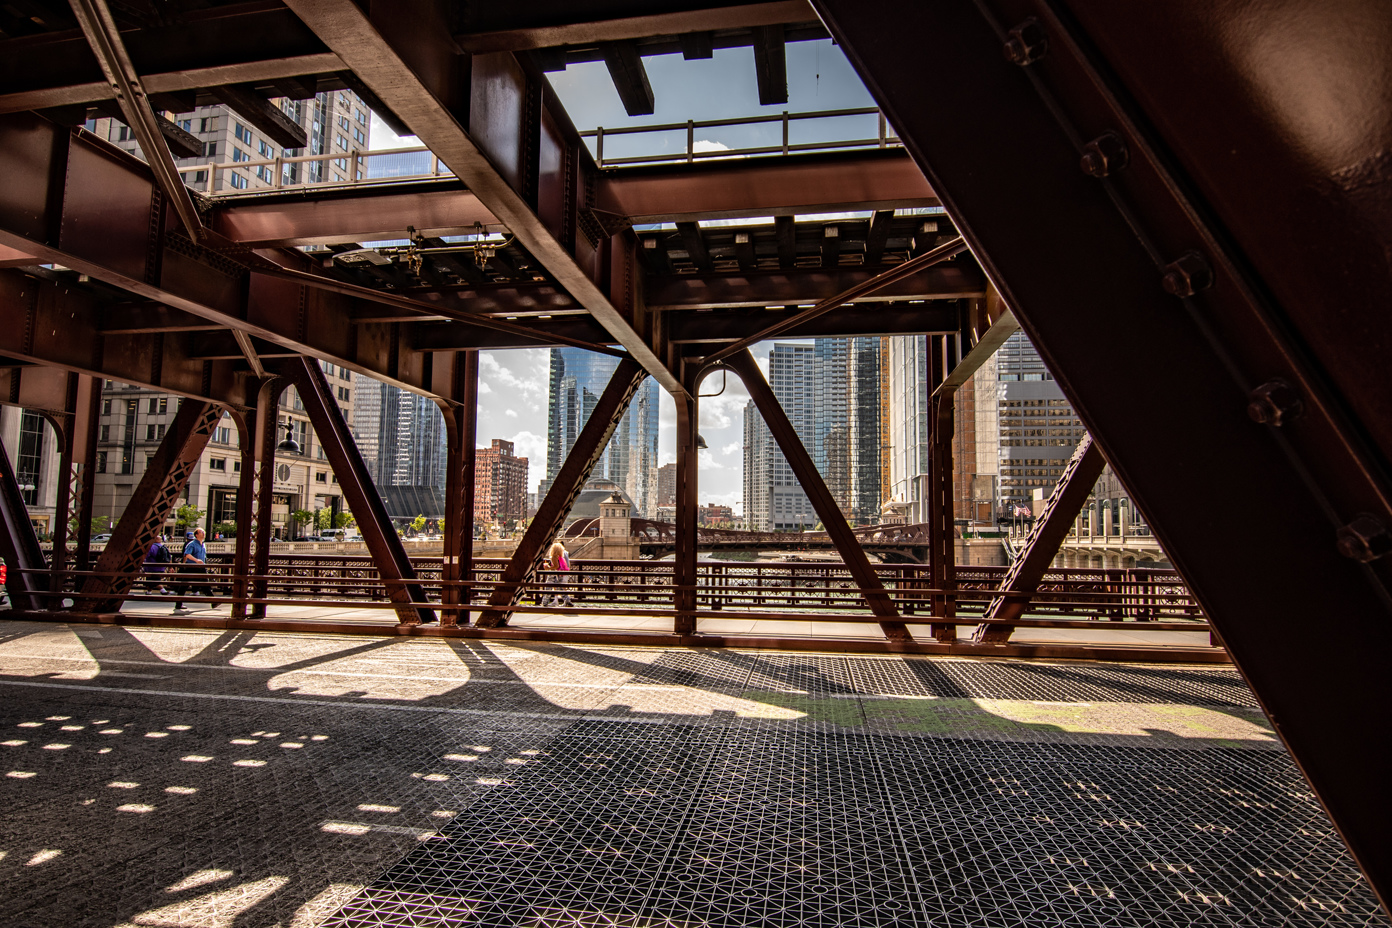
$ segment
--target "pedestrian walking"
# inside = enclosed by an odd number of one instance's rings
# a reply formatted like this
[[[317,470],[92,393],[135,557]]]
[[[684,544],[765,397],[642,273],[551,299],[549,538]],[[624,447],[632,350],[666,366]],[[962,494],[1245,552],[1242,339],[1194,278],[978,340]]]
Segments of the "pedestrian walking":
[[[185,544],[178,569],[181,576],[202,577],[197,581],[191,579],[183,581],[178,585],[175,595],[181,599],[174,604],[174,613],[184,613],[192,610],[185,610],[182,605],[182,597],[190,594],[206,596],[210,599],[214,594],[206,578],[208,573],[206,564],[207,552],[204,544],[205,532],[200,528],[194,531],[193,536]],[[212,602],[208,606],[215,607],[220,603]]]
[[[555,594],[549,594],[543,598],[543,606],[558,605],[563,597],[565,606],[572,607],[574,603],[568,589],[572,579],[569,553],[559,539],[556,539],[548,550],[547,559],[548,569],[556,574],[554,581],[561,587]]]
[[[144,569],[149,578],[147,582],[147,589],[156,590],[162,595],[168,595],[169,591],[165,585],[166,573],[171,570],[173,559],[166,543],[166,539],[161,536],[157,536],[147,550],[144,561]]]

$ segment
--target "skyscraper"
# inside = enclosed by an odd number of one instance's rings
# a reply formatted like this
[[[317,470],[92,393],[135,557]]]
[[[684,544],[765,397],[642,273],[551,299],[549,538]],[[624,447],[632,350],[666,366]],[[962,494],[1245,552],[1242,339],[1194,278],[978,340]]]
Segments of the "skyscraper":
[[[354,406],[352,423],[354,436],[374,483],[380,487],[396,486],[431,487],[442,490],[445,484],[447,444],[442,413],[430,399],[356,373],[355,392],[359,401]]]
[[[552,348],[550,359],[547,462],[546,473],[538,492],[545,493],[551,485],[619,363],[616,358],[576,348]],[[642,517],[653,518],[656,514],[656,475],[658,456],[658,387],[654,380],[645,377],[592,473],[592,479],[606,479],[620,486]]]
[[[1004,343],[996,355],[998,434],[999,493],[1002,501],[1029,503],[1035,488],[1051,492],[1085,430],[1036,350],[1023,332],[1017,332]]]
[[[489,448],[478,448],[476,452],[475,505],[474,517],[478,521],[490,521],[523,518],[526,514],[528,459],[515,457],[513,442],[494,438]]]
[[[811,344],[775,343],[769,358],[770,384],[846,520],[856,523],[877,522],[881,495],[882,444],[880,438],[883,401],[881,386],[881,338],[832,338],[814,340]],[[818,519],[756,409],[751,405],[745,409],[745,518],[753,528],[784,530],[814,525]]]

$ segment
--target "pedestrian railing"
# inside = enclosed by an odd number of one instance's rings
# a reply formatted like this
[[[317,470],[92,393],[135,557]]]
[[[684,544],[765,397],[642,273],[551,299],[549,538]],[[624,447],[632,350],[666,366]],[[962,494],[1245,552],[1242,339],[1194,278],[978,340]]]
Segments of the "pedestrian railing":
[[[768,155],[784,155],[852,149],[901,147],[902,143],[879,109],[870,107],[721,119],[597,129],[579,133],[601,168],[676,162],[691,162]],[[234,161],[209,161],[178,168],[188,187],[218,198],[262,194],[269,190],[356,186],[454,177],[453,172],[427,147],[416,146],[372,151],[357,150]],[[773,138],[753,144],[724,144],[717,137],[761,136],[766,125],[774,128]],[[231,177],[247,180],[246,187],[233,187]]]
[[[390,610],[398,607],[389,594],[398,584],[383,580],[369,555],[272,555],[264,577],[235,576],[231,554],[211,554],[206,576],[144,575],[122,599],[135,602],[172,601],[180,594],[160,595],[157,588],[187,581],[213,585],[212,597],[184,596],[182,602],[230,601],[250,610],[258,606],[345,606]],[[878,622],[845,565],[838,562],[699,562],[695,589],[697,618],[795,619],[805,621]],[[1175,571],[1154,569],[1050,570],[1023,617],[1000,624],[1042,627],[1112,627],[1142,623],[1154,631],[1206,631],[1209,625],[1201,609]],[[602,615],[676,617],[674,562],[639,560],[575,560],[571,572],[540,571],[515,608],[518,613],[572,612]],[[957,624],[976,624],[998,592],[1007,568],[961,566],[951,589],[934,587],[928,566],[885,564],[874,569],[906,621],[930,622],[943,618],[942,603],[949,603]],[[416,586],[425,591],[425,605],[480,612],[501,580],[506,559],[474,559],[471,577],[464,581],[444,581],[440,557],[412,557]],[[84,600],[111,601],[111,593],[86,594],[81,591],[92,571],[38,572],[54,579],[40,595],[58,609],[64,603],[81,612]],[[575,605],[558,607],[545,601],[568,596]]]

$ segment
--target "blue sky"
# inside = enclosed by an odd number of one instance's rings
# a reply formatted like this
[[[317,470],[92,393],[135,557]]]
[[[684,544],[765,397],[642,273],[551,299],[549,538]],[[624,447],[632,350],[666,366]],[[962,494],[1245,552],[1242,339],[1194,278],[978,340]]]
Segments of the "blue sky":
[[[838,48],[828,40],[787,45],[788,104],[762,107],[758,103],[752,49],[717,50],[710,60],[685,61],[679,54],[644,59],[657,107],[653,116],[628,118],[603,63],[580,64],[548,76],[578,129],[615,128],[697,120],[714,120],[765,114],[796,113],[875,106],[872,99]],[[548,350],[483,351],[480,361],[479,445],[486,446],[493,437],[514,441],[518,454],[530,457],[530,489],[544,476],[548,370]],[[699,501],[727,504],[742,510],[742,415],[749,395],[733,376],[723,394],[700,402],[700,430],[709,447],[701,455]],[[698,142],[735,147],[778,143],[782,136],[777,124],[741,130],[708,129],[698,135]],[[864,136],[875,133],[874,117],[851,120],[809,121],[798,131],[821,134],[823,138]],[[664,391],[660,422],[660,462],[675,461],[675,405]],[[413,145],[415,138],[400,140],[374,116],[371,136],[373,149]],[[634,139],[649,152],[677,150],[686,140],[679,133],[671,137],[639,136]],[[765,369],[771,342],[755,347],[754,355]],[[703,386],[703,392],[716,393],[721,382],[718,373]],[[606,156],[629,153],[608,142]]]

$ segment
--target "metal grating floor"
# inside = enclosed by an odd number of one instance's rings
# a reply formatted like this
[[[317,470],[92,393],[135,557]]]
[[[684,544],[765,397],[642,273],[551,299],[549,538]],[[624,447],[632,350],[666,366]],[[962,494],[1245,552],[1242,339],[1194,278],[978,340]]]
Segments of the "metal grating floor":
[[[912,926],[1387,925],[1372,896],[1288,758],[1279,752],[1121,748],[837,732],[828,726],[730,725],[641,725],[586,720],[567,728],[510,778],[389,869],[325,924],[341,928],[376,926]]]

